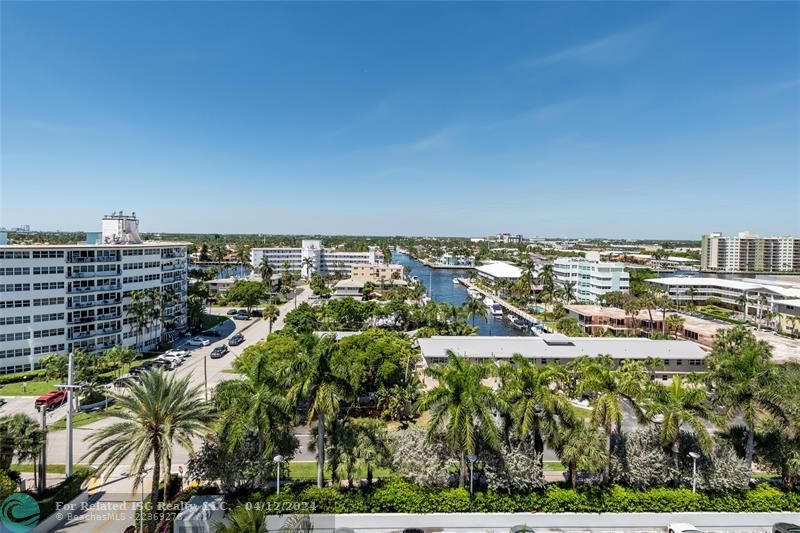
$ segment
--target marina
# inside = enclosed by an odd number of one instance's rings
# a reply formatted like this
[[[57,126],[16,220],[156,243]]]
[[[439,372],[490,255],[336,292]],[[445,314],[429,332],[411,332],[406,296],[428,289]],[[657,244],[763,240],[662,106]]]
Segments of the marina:
[[[469,269],[441,269],[431,268],[401,252],[397,250],[394,255],[394,261],[410,268],[408,276],[412,281],[417,280],[425,287],[427,295],[435,302],[462,305],[472,297],[483,298],[484,294],[478,288],[465,286],[466,277]],[[493,296],[491,298],[500,306],[500,315],[493,316],[491,310],[487,309],[489,317],[485,319],[479,317],[475,319],[475,325],[478,329],[478,336],[526,336],[532,334],[529,327],[521,329],[512,322],[513,316],[503,315],[504,303]],[[468,322],[472,324],[471,318]]]

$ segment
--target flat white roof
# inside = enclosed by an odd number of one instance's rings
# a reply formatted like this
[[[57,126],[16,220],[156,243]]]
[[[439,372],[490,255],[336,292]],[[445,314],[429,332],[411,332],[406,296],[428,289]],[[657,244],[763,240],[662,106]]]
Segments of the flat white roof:
[[[475,267],[476,270],[492,277],[497,278],[518,278],[523,274],[521,269],[509,263],[501,261],[493,261],[488,263]]]
[[[47,249],[91,248],[135,248],[158,247],[185,247],[192,243],[187,242],[169,241],[144,241],[140,243],[84,243],[54,244],[37,243],[27,244],[6,244],[0,245],[0,249],[24,249],[28,250]]]
[[[762,283],[755,281],[744,281],[722,278],[701,277],[687,276],[674,276],[670,277],[648,279],[647,281],[651,283],[668,286],[710,286],[745,291],[755,290],[770,291],[785,297],[800,297],[800,286],[792,284],[788,287],[775,284],[775,282],[768,282]]]
[[[459,355],[471,358],[492,358],[505,359],[517,353],[527,358],[576,358],[584,355],[592,357],[607,354],[616,359],[644,359],[649,357],[661,359],[704,359],[706,354],[701,347],[691,341],[669,340],[654,340],[642,338],[615,338],[569,337],[561,335],[547,335],[540,337],[522,337],[438,336],[417,339],[424,357],[446,357],[448,349]]]

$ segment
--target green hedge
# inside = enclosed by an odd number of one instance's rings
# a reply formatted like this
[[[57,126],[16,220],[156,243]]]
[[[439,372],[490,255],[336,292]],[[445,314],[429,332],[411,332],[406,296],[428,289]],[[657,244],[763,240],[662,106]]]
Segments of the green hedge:
[[[73,472],[73,475],[66,479],[61,483],[53,487],[47,489],[43,495],[32,494],[39,504],[42,519],[46,518],[55,511],[59,502],[65,503],[70,501],[80,493],[83,482],[93,474],[94,470],[88,467],[76,467]]]
[[[551,485],[542,491],[528,494],[509,494],[484,491],[476,492],[471,506],[468,489],[429,489],[421,488],[404,480],[395,478],[368,489],[338,489],[333,487],[319,488],[304,485],[285,490],[279,495],[272,493],[257,493],[248,497],[250,501],[289,502],[304,502],[307,506],[313,502],[316,513],[409,513],[506,512],[583,512],[588,513],[611,512],[686,512],[699,511],[722,512],[800,512],[800,491],[788,492],[764,483],[752,489],[729,493],[694,493],[688,488],[659,488],[640,491],[619,486],[587,486],[574,489]],[[281,509],[276,505],[269,508]]]
[[[11,374],[0,375],[0,385],[25,381],[42,380],[45,376],[45,370],[35,370],[31,371]]]

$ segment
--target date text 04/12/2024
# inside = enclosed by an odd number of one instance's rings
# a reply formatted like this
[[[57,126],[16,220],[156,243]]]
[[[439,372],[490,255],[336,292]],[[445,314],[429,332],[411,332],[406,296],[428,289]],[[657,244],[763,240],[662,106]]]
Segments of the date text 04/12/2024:
[[[261,510],[274,513],[281,513],[290,512],[294,513],[299,512],[312,513],[316,511],[317,505],[315,501],[305,502],[307,501],[282,502],[265,501],[261,502],[247,502],[244,504],[246,509],[251,510]]]

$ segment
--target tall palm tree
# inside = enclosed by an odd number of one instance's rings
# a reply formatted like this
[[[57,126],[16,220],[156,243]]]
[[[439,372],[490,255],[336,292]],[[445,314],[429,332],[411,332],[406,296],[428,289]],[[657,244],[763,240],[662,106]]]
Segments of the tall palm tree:
[[[313,259],[309,257],[304,257],[301,262],[302,267],[305,272],[306,278],[309,279],[312,277],[314,269],[314,263]]]
[[[687,426],[691,428],[696,436],[701,449],[705,453],[710,451],[713,443],[712,438],[704,422],[716,419],[713,411],[708,407],[707,396],[703,388],[693,385],[685,385],[680,376],[674,376],[670,385],[652,384],[647,393],[648,401],[646,416],[651,419],[656,415],[662,415],[663,419],[660,425],[660,433],[662,442],[666,445],[671,445],[674,469],[677,475],[679,464],[680,442],[681,427]]]
[[[694,299],[697,294],[697,289],[694,287],[689,287],[687,291],[688,296],[689,294],[690,300],[690,304],[693,308],[694,306]]]
[[[571,426],[566,426],[557,432],[554,442],[554,446],[560,459],[569,472],[569,479],[573,489],[577,487],[577,471],[601,472],[609,459],[609,453],[606,447],[606,440],[604,435],[597,427],[585,424],[581,421],[577,421]]]
[[[574,415],[570,403],[566,397],[557,387],[567,379],[565,369],[558,365],[536,366],[535,362],[515,353],[509,362],[500,366],[499,373],[502,384],[499,395],[508,412],[517,435],[522,438],[532,435],[536,453],[543,454],[545,441],[550,441],[554,433],[561,427],[574,423]]]
[[[250,259],[250,249],[246,246],[242,245],[237,247],[235,254],[236,256],[237,262],[241,268],[248,267],[252,266]]]
[[[136,346],[141,347],[143,343],[143,335],[145,330],[150,322],[151,313],[149,307],[147,294],[143,291],[133,291],[130,295],[130,302],[127,313],[131,319],[130,324],[131,332],[136,334]]]
[[[257,486],[264,486],[267,480],[260,477],[266,474],[265,466],[277,452],[285,454],[291,451],[279,449],[282,435],[290,427],[291,417],[291,406],[280,393],[281,389],[272,370],[268,354],[256,351],[256,356],[250,364],[238,368],[243,374],[243,379],[222,381],[216,388],[215,403],[221,414],[219,432],[221,439],[231,451],[242,445],[254,436],[256,440],[259,466],[259,479],[255,479]]]
[[[784,422],[788,419],[793,400],[790,378],[783,368],[771,362],[771,346],[766,342],[756,340],[752,333],[742,329],[737,336],[729,331],[730,343],[719,343],[720,349],[715,348],[706,360],[708,370],[706,377],[708,384],[715,387],[714,403],[723,409],[726,416],[729,420],[739,415],[744,422],[747,435],[745,458],[749,468],[752,468],[755,431],[758,425],[771,419],[776,422]]]
[[[149,521],[149,531],[154,532],[156,528],[156,512],[159,500],[159,484],[162,469],[171,458],[173,445],[177,444],[188,450],[192,450],[192,439],[207,432],[212,418],[210,406],[201,400],[201,387],[190,387],[189,376],[178,378],[173,374],[168,375],[159,370],[142,373],[142,382],[131,387],[126,394],[111,394],[119,407],[110,416],[122,420],[97,430],[87,438],[90,448],[81,460],[92,464],[103,459],[97,472],[105,478],[125,460],[130,460],[129,473],[134,475],[134,489],[139,486],[141,477],[152,457],[151,517]]]
[[[592,408],[591,421],[592,425],[601,427],[607,434],[607,447],[610,458],[612,434],[621,432],[623,413],[623,402],[627,402],[640,418],[644,418],[639,402],[644,391],[650,382],[649,372],[640,361],[626,361],[620,368],[616,368],[613,360],[606,355],[595,358],[581,358],[572,363],[577,367],[579,376],[578,393],[590,395]],[[603,476],[608,480],[608,464]]]
[[[746,291],[739,295],[736,299],[737,304],[739,307],[744,317],[747,318],[748,314],[747,312],[748,298],[747,292]]]
[[[263,255],[260,262],[258,266],[259,273],[262,279],[262,282],[269,293],[273,292],[272,291],[272,282],[273,268],[271,265],[267,256]]]
[[[568,281],[561,284],[561,296],[564,304],[568,304],[572,303],[575,299],[575,290],[576,282]]]
[[[269,321],[269,333],[271,335],[274,323],[280,316],[280,311],[277,305],[273,304],[266,304],[263,309],[263,318]]]
[[[502,403],[490,388],[481,382],[492,375],[492,367],[483,363],[472,363],[448,350],[446,364],[428,367],[425,372],[439,383],[422,397],[418,405],[419,410],[430,410],[429,438],[433,438],[436,433],[443,429],[448,443],[452,451],[458,455],[460,464],[459,487],[464,487],[467,471],[466,455],[475,454],[479,433],[492,448],[498,446],[500,441],[498,430],[492,416],[492,410],[502,407]]]
[[[473,328],[475,325],[476,318],[483,318],[485,321],[488,317],[488,311],[486,306],[481,301],[476,298],[470,298],[469,301],[464,304],[464,314],[471,319]]]
[[[282,374],[288,386],[287,399],[296,405],[307,401],[307,423],[311,424],[316,420],[317,432],[317,485],[322,488],[324,480],[325,450],[324,450],[326,418],[337,416],[340,402],[351,395],[349,383],[345,377],[345,369],[341,363],[335,359],[335,344],[330,338],[324,338],[317,341],[314,346],[294,358],[282,370]]]

